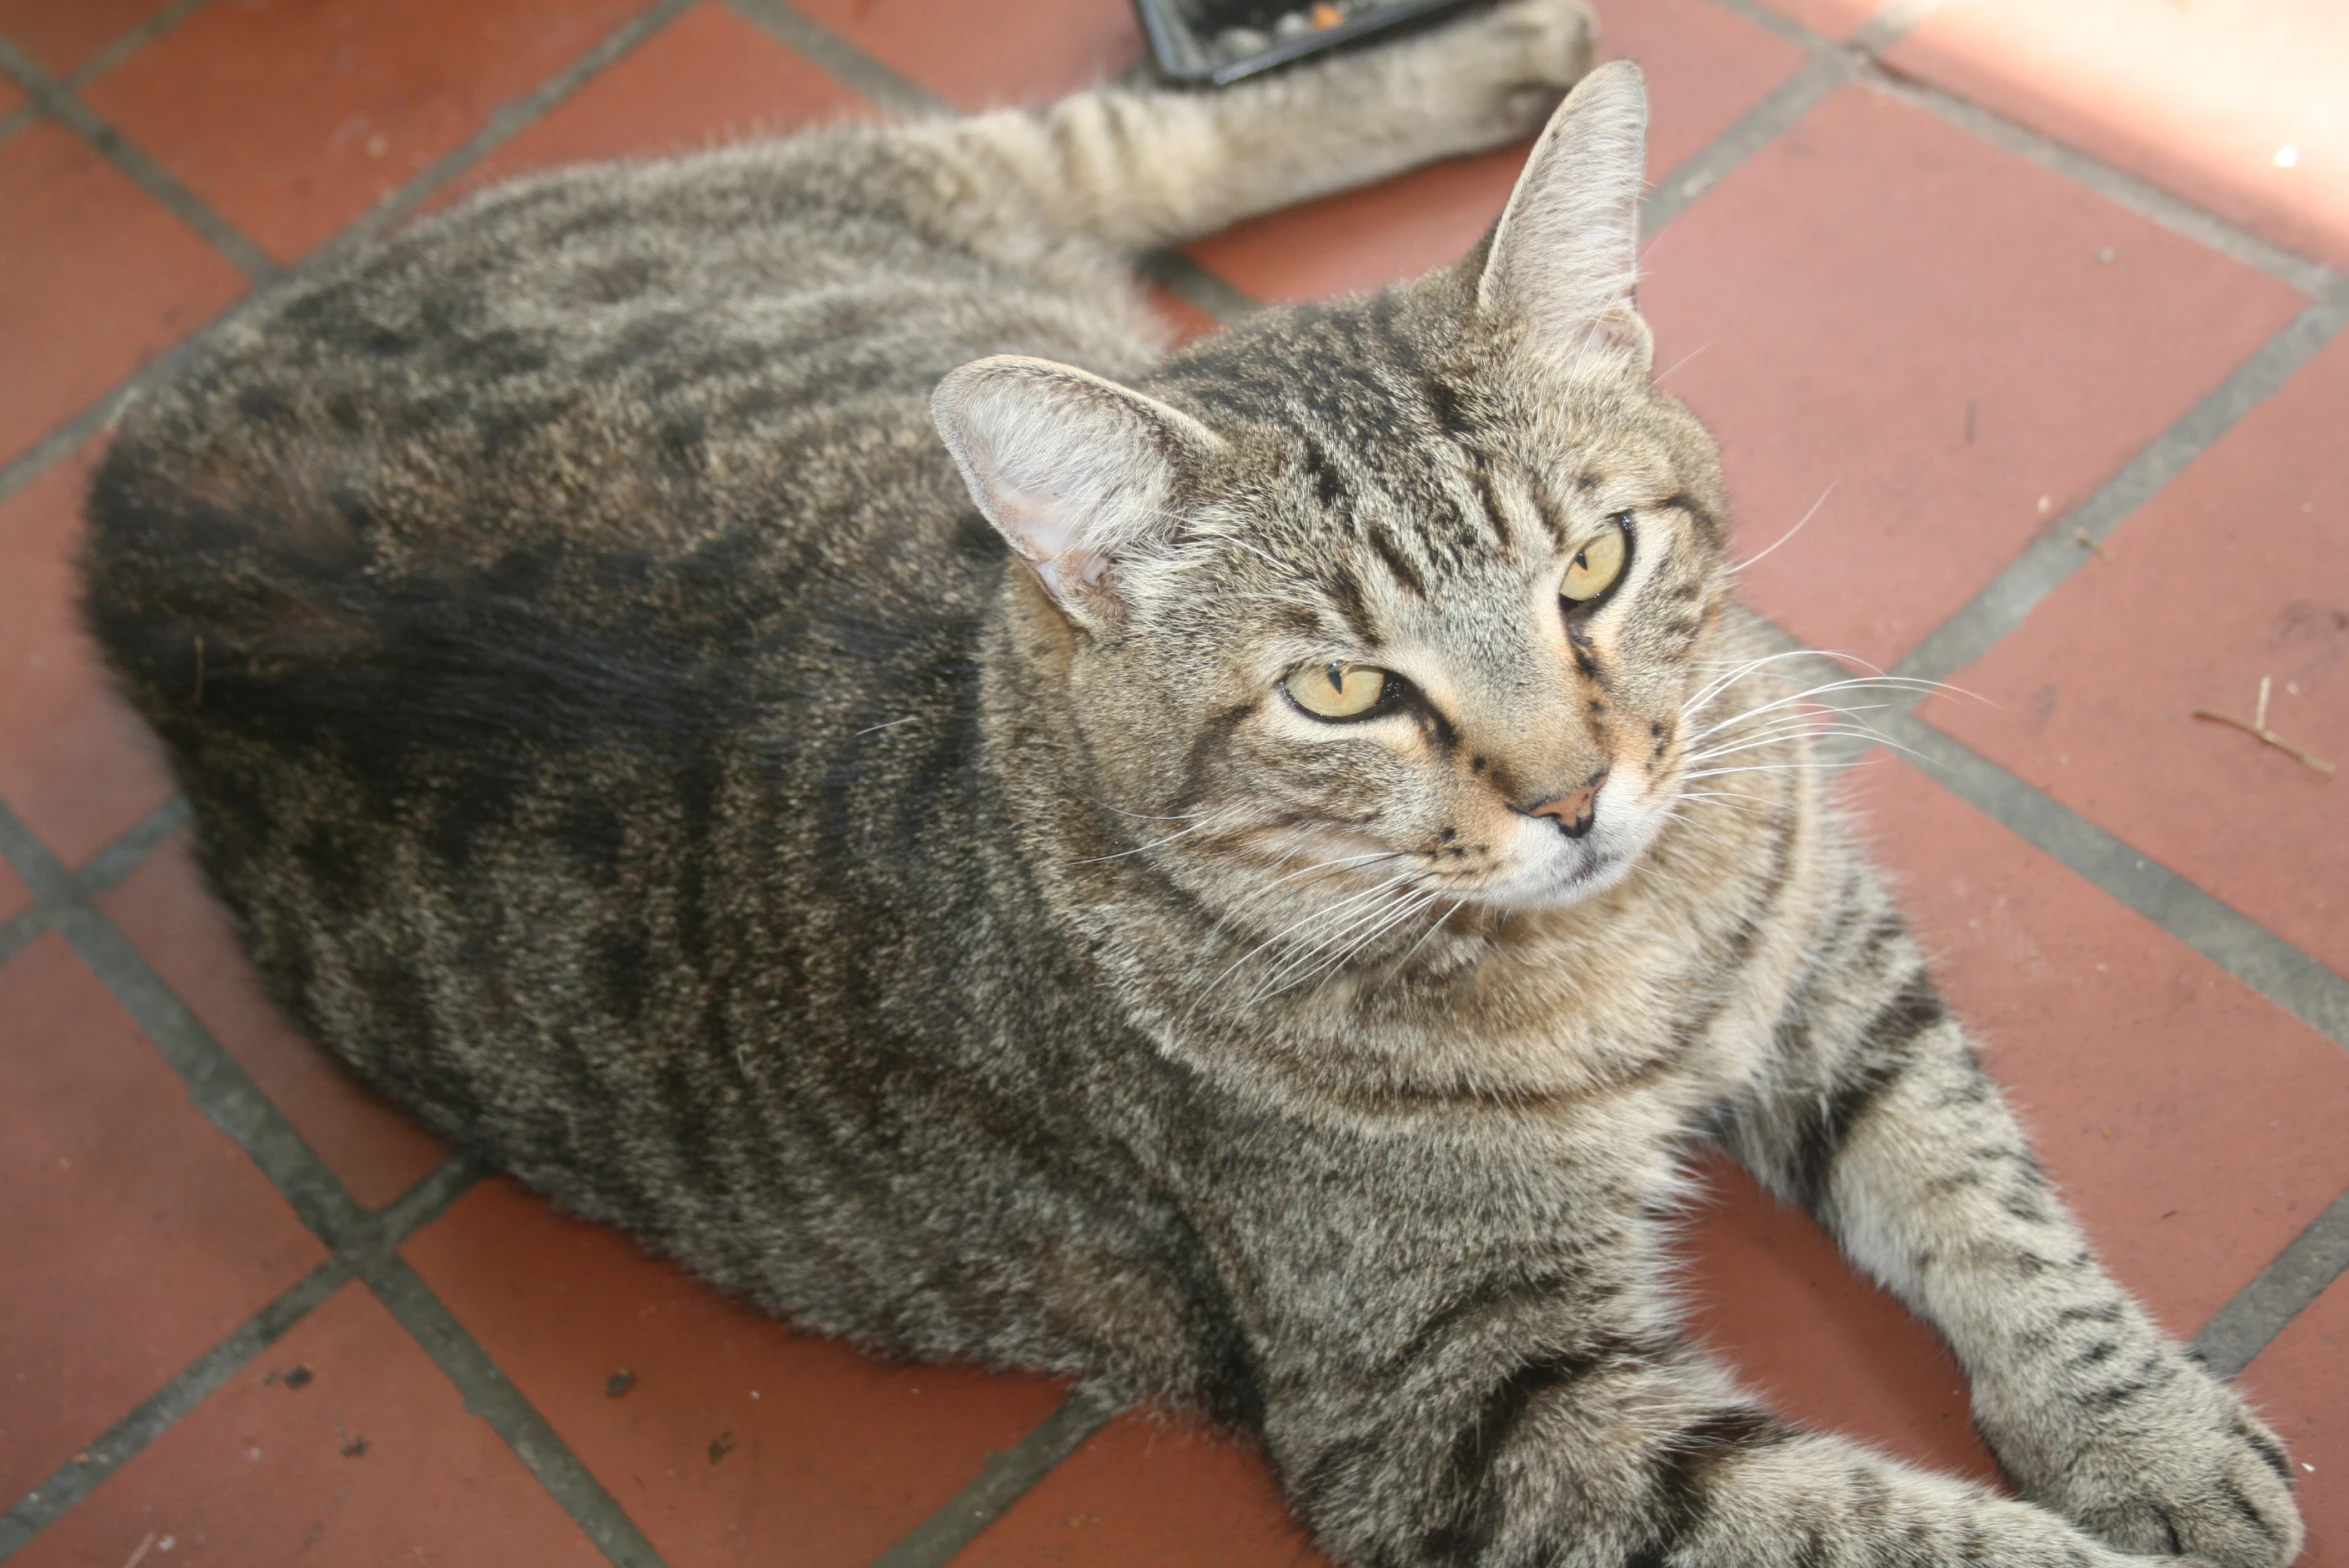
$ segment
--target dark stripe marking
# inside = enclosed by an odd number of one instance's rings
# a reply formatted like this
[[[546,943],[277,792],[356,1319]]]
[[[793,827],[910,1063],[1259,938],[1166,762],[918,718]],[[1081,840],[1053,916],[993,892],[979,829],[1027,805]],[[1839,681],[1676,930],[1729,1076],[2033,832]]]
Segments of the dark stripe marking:
[[[1789,1184],[1800,1201],[1815,1212],[1821,1209],[1827,1197],[1833,1167],[1851,1131],[1879,1099],[1915,1064],[1915,1040],[1947,1018],[1946,1009],[1922,967],[1913,971],[1897,993],[1865,1024],[1855,1044],[1863,1059],[1825,1101],[1808,1112],[1789,1158]]]
[[[1399,544],[1381,524],[1369,523],[1364,530],[1366,543],[1385,565],[1400,587],[1412,595],[1423,599],[1427,597],[1427,586],[1423,576],[1403,552]]]

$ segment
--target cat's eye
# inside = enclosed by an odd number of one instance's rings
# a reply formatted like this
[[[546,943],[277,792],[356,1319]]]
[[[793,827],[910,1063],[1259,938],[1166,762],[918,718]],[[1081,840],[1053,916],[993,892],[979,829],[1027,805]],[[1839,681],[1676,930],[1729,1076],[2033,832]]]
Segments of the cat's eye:
[[[1559,589],[1561,595],[1571,606],[1593,601],[1612,586],[1622,570],[1627,554],[1626,533],[1620,521],[1611,520],[1603,533],[1584,544],[1570,562]]]
[[[1388,673],[1375,667],[1338,663],[1308,665],[1291,673],[1283,683],[1290,697],[1307,713],[1325,720],[1343,720],[1363,717],[1377,707],[1388,688]]]

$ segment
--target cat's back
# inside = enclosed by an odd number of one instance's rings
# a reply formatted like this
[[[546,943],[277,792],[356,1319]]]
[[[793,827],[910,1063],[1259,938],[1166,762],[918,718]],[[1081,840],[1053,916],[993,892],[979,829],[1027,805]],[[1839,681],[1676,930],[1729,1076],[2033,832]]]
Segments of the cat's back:
[[[198,812],[205,863],[275,990],[319,1037],[436,1123],[585,1207],[709,1257],[682,1236],[776,1176],[742,1165],[776,1104],[855,1091],[854,1040],[832,1024],[908,992],[907,1041],[959,1038],[952,997],[918,982],[937,963],[986,970],[969,941],[991,872],[976,859],[976,639],[1006,554],[976,514],[927,417],[929,387],[954,363],[1005,349],[1146,361],[1115,300],[1090,304],[958,241],[923,205],[956,195],[882,132],[855,131],[663,164],[570,172],[494,193],[255,301],[129,417],[92,490],[87,614],[127,692],[165,741]]]

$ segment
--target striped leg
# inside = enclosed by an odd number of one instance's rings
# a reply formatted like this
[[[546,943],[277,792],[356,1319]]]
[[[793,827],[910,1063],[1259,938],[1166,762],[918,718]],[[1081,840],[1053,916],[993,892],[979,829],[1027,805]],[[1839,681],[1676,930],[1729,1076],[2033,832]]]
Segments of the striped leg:
[[[2183,1552],[2226,1566],[2288,1563],[2302,1540],[2283,1450],[2237,1396],[2195,1364],[2099,1266],[1960,1028],[1947,1014],[1899,917],[1869,873],[1855,868],[1815,950],[1812,969],[1779,1029],[1779,1059],[1768,1089],[1737,1110],[1732,1147],[1759,1177],[1819,1215],[1854,1259],[1940,1328],[1970,1373],[1977,1422],[2019,1489],[2129,1552]]]
[[[1980,1486],[1911,1469],[1836,1437],[1805,1432],[1774,1417],[1736,1390],[1725,1373],[1668,1338],[1548,1333],[1522,1323],[1503,1340],[1490,1321],[1462,1320],[1414,1366],[1395,1370],[1382,1392],[1367,1383],[1343,1390],[1323,1357],[1293,1405],[1269,1411],[1267,1437],[1296,1509],[1336,1557],[1371,1568],[1883,1568],[2146,1568],[2148,1559],[2117,1554],[2045,1509],[1997,1496]]]
[[[1112,88],[1077,95],[1036,113],[1007,111],[907,128],[908,136],[945,140],[953,157],[977,165],[1006,222],[1039,224],[1050,232],[1089,234],[1123,248],[1142,250],[1212,231],[1246,216],[1371,182],[1431,161],[1496,146],[1533,133],[1591,62],[1593,31],[1587,12],[1573,0],[1515,0],[1446,28],[1214,91],[1129,91]],[[1023,199],[1001,204],[1007,190]]]

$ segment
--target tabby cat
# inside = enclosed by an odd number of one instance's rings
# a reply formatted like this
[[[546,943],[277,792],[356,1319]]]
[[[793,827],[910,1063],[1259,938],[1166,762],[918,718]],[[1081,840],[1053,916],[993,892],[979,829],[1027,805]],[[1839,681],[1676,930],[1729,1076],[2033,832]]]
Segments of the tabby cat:
[[[1317,1542],[1355,1565],[2110,1565],[2133,1553],[2229,1565],[2282,1565],[2302,1539],[2279,1444],[2100,1270],[1805,761],[1807,724],[1732,590],[1714,445],[1653,374],[1632,291],[1646,105],[1635,68],[1592,71],[1544,131],[1497,229],[1460,265],[1363,297],[1262,313],[1171,354],[1129,271],[1134,254],[1262,210],[1533,131],[1590,62],[1588,17],[1562,0],[1518,0],[1437,31],[1211,96],[1105,89],[1032,113],[853,128],[648,165],[576,169],[506,187],[270,293],[132,412],[94,484],[87,615],[194,802],[204,864],[273,990],[318,1039],[442,1135],[795,1323],[886,1352],[1088,1375],[1252,1432]],[[1692,1141],[1711,1138],[1812,1213],[1954,1346],[2018,1501],[1777,1419],[1694,1345],[1676,1321],[1666,1243]]]

